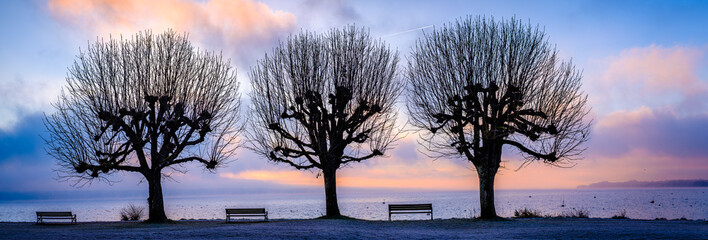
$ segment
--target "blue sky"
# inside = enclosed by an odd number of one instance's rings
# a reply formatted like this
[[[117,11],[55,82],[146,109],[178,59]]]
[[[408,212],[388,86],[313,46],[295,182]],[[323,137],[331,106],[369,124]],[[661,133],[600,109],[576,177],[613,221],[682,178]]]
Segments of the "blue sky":
[[[136,175],[118,173],[113,179],[120,181],[110,186],[102,182],[76,189],[66,182],[57,181],[54,160],[44,152],[42,116],[53,112],[52,105],[65,81],[66,72],[79,50],[97,39],[122,34],[126,36],[147,28],[157,32],[170,28],[189,33],[194,44],[205,49],[224,52],[238,69],[244,105],[248,104],[248,68],[280,39],[302,30],[321,32],[348,24],[370,28],[372,36],[379,37],[398,50],[403,62],[410,48],[423,33],[469,15],[507,19],[514,17],[541,26],[564,59],[573,59],[576,66],[584,70],[584,90],[589,94],[594,126],[586,157],[573,168],[563,169],[536,164],[514,172],[521,162],[514,154],[505,155],[506,167],[498,178],[497,188],[569,188],[598,181],[655,180],[705,178],[708,167],[708,69],[705,55],[708,45],[708,3],[703,1],[330,1],[308,0],[297,1],[211,0],[193,2],[184,0],[126,1],[33,0],[33,1],[0,1],[0,193],[9,198],[20,193],[31,196],[60,192],[104,191],[108,193],[143,191],[146,187]],[[461,190],[477,188],[476,177],[469,164],[458,159],[432,160],[417,152],[416,135],[403,138],[388,158],[375,159],[340,171],[341,186],[355,188],[410,188]],[[321,187],[321,179],[316,179],[314,172],[299,172],[282,165],[275,165],[247,150],[239,150],[238,159],[213,175],[193,165],[187,175],[178,175],[165,186],[167,192],[227,189],[234,191],[294,191]],[[395,174],[381,175],[380,170],[399,169]],[[435,27],[411,32],[406,31],[431,25]],[[405,121],[405,108],[401,107],[401,118]]]

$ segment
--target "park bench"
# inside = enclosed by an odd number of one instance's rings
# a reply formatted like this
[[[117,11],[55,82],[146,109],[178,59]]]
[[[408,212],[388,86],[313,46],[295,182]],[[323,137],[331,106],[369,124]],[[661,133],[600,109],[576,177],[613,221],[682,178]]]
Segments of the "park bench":
[[[226,211],[226,222],[230,222],[232,216],[233,217],[260,217],[260,216],[264,217],[264,221],[268,221],[268,212],[264,209],[266,208],[227,208]]]
[[[70,219],[72,224],[77,224],[76,215],[71,212],[38,212],[40,211],[36,212],[37,218],[37,224],[44,223],[44,220],[48,220],[49,219],[53,220],[60,219]]]
[[[391,221],[391,215],[394,214],[412,214],[421,213],[430,214],[430,219],[433,220],[433,213],[432,204],[390,204],[388,205],[389,209],[389,221]]]

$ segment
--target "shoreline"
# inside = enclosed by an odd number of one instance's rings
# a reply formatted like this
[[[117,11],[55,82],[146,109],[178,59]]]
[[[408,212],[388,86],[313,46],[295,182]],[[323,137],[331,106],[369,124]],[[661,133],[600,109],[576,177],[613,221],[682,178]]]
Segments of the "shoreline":
[[[704,222],[708,223],[708,219],[688,219],[684,218],[670,219],[663,218],[647,219],[628,218],[620,219],[593,217],[586,218],[572,217],[499,217],[501,219],[489,220],[474,218],[450,218],[442,219],[436,218],[432,221],[458,221],[481,222],[499,222],[514,221],[537,220],[570,220],[574,221],[593,220],[624,221],[687,221]],[[346,218],[342,219],[316,218],[269,218],[269,221],[258,220],[258,218],[252,219],[233,220],[228,223],[264,223],[273,222],[296,221],[323,220],[345,220],[368,222],[422,222],[431,221],[428,219],[404,220],[378,220],[362,219],[345,216]],[[120,220],[112,221],[78,221],[78,224],[109,223],[133,223],[156,224],[186,223],[195,222],[221,222],[226,223],[226,219],[186,219],[167,219],[171,222],[161,223],[156,223],[146,222],[143,220],[130,220],[124,221]],[[25,223],[35,224],[35,221],[0,221],[0,224]],[[61,222],[49,222],[44,224],[36,224],[39,225],[69,225]]]
[[[36,224],[32,222],[0,222],[0,238],[9,239],[170,239],[328,239],[480,239],[532,238],[537,239],[595,239],[599,238],[628,239],[666,238],[677,239],[705,239],[708,232],[708,220],[652,220],[589,218],[525,218],[495,221],[460,219],[401,221],[362,220],[356,219],[273,219],[269,222],[257,221],[243,221],[232,223],[226,223],[222,220],[180,220],[169,223],[146,223],[141,221],[81,222],[75,225],[65,224]]]

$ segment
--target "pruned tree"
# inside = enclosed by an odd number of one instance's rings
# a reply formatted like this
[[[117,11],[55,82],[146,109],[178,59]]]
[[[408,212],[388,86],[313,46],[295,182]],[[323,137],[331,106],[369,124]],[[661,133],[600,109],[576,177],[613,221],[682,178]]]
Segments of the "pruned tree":
[[[237,134],[241,128],[237,121],[240,102],[235,70],[220,55],[196,49],[190,44],[188,37],[171,31],[156,36],[149,32],[141,32],[129,39],[113,39],[97,41],[79,54],[76,61],[69,69],[66,86],[55,104],[56,112],[44,118],[49,134],[45,139],[48,153],[58,160],[61,177],[77,179],[77,183],[86,183],[95,180],[111,180],[105,177],[118,171],[141,173],[149,185],[149,221],[166,221],[162,191],[162,178],[174,171],[186,172],[184,164],[190,162],[201,163],[207,170],[213,170],[227,162],[231,157],[238,141]]]
[[[317,169],[324,177],[327,217],[341,217],[337,201],[336,184],[336,170],[346,165],[383,155],[398,135],[394,127],[397,114],[394,106],[402,84],[396,77],[398,55],[380,41],[371,39],[367,31],[350,26],[343,29],[334,29],[324,35],[302,32],[279,44],[270,54],[266,54],[250,72],[253,122],[248,134],[254,150],[274,162],[287,164],[297,169]]]
[[[501,163],[503,145],[517,149],[526,160],[522,166],[533,161],[541,161],[553,165],[563,165],[580,158],[585,148],[581,145],[588,140],[590,122],[584,119],[590,110],[586,107],[587,95],[581,91],[581,74],[571,62],[559,60],[555,47],[549,44],[543,31],[514,19],[508,21],[469,17],[426,34],[413,48],[407,71],[408,85],[408,106],[411,124],[423,130],[421,137],[426,148],[436,157],[461,157],[471,162],[477,170],[480,187],[481,218],[497,218],[494,203],[494,180]]]

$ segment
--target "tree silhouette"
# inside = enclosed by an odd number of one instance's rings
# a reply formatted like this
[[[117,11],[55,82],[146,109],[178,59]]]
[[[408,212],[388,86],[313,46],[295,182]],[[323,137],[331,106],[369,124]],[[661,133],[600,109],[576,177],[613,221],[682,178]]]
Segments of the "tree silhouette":
[[[511,146],[519,151],[526,160],[522,166],[537,160],[553,165],[563,165],[579,158],[584,150],[581,144],[587,141],[590,123],[583,120],[589,111],[586,106],[587,95],[581,91],[581,74],[572,63],[559,60],[556,49],[547,42],[545,33],[534,27],[513,19],[509,21],[498,21],[469,17],[433,31],[417,42],[410,56],[407,75],[409,81],[408,106],[411,122],[415,126],[424,130],[421,135],[427,148],[436,157],[463,157],[474,165],[479,176],[480,190],[481,218],[489,219],[497,217],[494,204],[494,178],[500,166],[503,146]]]
[[[324,36],[303,32],[288,39],[259,61],[256,67],[251,69],[250,77],[253,90],[251,95],[253,119],[249,134],[253,149],[274,162],[285,163],[297,169],[319,169],[324,177],[326,200],[326,217],[341,217],[337,201],[336,186],[336,170],[346,165],[383,155],[397,136],[394,127],[396,112],[394,105],[402,84],[396,78],[397,55],[381,42],[372,40],[367,31],[350,26],[340,30],[334,29]]]
[[[156,36],[149,32],[142,32],[129,39],[114,39],[98,41],[79,54],[77,59],[69,69],[67,84],[54,106],[57,112],[45,118],[45,124],[49,132],[49,137],[45,139],[48,153],[58,160],[61,177],[78,179],[77,183],[87,183],[97,179],[110,181],[106,176],[118,171],[136,172],[143,175],[149,186],[149,221],[166,221],[162,191],[162,178],[175,171],[185,172],[184,164],[188,162],[199,162],[211,171],[229,160],[235,148],[239,128],[237,121],[240,102],[235,70],[219,55],[195,49],[185,36],[170,31]]]

